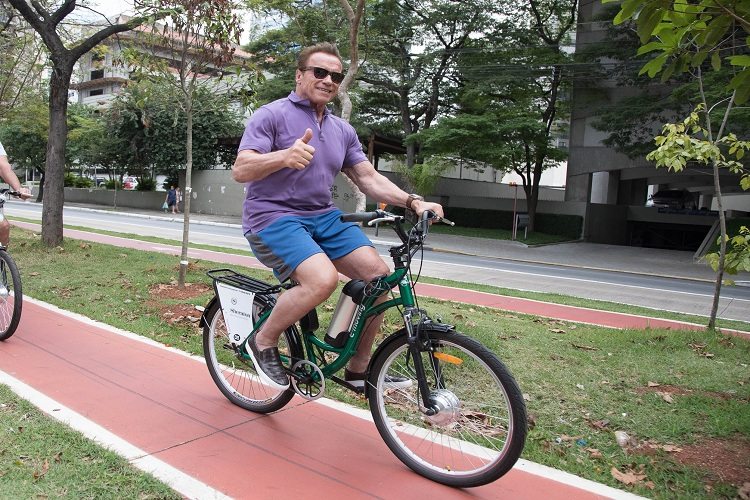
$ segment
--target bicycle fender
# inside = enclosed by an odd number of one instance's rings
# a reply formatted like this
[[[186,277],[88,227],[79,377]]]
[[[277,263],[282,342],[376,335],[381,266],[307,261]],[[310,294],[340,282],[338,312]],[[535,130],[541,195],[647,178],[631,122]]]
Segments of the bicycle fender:
[[[206,315],[208,312],[217,301],[218,300],[218,296],[214,296],[206,305],[204,310],[201,316],[199,324],[203,327],[208,328],[209,326],[207,320]]]

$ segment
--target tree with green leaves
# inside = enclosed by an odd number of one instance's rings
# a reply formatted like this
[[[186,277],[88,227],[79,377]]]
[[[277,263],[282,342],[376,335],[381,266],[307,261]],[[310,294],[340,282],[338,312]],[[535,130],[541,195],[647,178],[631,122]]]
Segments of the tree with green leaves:
[[[8,115],[0,124],[0,142],[13,146],[7,148],[9,158],[14,167],[37,171],[41,176],[40,190],[37,194],[37,201],[42,201],[44,192],[45,166],[49,125],[49,107],[42,98],[34,100],[27,100],[15,107],[14,112]]]
[[[501,9],[496,1],[454,2],[447,0],[384,0],[376,3],[370,10],[367,20],[367,31],[361,51],[366,57],[359,79],[368,85],[361,92],[360,119],[377,128],[395,130],[404,138],[430,128],[440,116],[450,110],[458,85],[459,78],[457,64],[460,55],[471,43],[472,37],[491,30]],[[418,145],[414,142],[406,142],[406,163],[409,168],[418,160]]]
[[[166,15],[144,5],[141,14],[133,17],[122,23],[113,24],[108,22],[104,26],[81,38],[72,35],[64,21],[84,9],[88,10],[87,6],[78,4],[77,0],[61,0],[49,2],[41,2],[34,0],[7,0],[10,4],[40,36],[47,49],[52,69],[49,86],[49,138],[47,145],[44,185],[45,193],[42,214],[42,240],[46,246],[54,247],[62,242],[63,234],[64,172],[67,129],[66,115],[68,106],[68,92],[75,64],[85,54],[105,39],[115,34],[134,29],[155,15]]]
[[[8,115],[0,124],[0,141],[14,146],[8,152],[14,166],[36,171],[40,174],[42,179],[36,201],[43,201],[44,194],[45,163],[47,150],[45,146],[49,135],[49,107],[43,97],[34,100],[28,99],[16,105],[13,112]],[[73,105],[68,108],[67,117],[67,125],[71,138],[66,144],[65,159],[65,165],[66,171],[75,160],[81,160],[81,145],[93,139],[87,134],[93,123],[99,121],[92,115],[92,111],[85,106],[79,105]]]
[[[452,155],[479,169],[492,168],[504,173],[515,172],[521,177],[529,216],[529,231],[534,229],[542,171],[559,164],[567,156],[564,150],[554,145],[554,136],[562,120],[567,117],[569,104],[561,98],[570,84],[564,72],[572,58],[564,49],[570,42],[570,34],[575,25],[577,0],[563,2],[540,0],[532,0],[526,6],[506,9],[516,15],[496,24],[494,32],[472,41],[459,59],[460,89],[455,103],[456,113],[440,120],[435,126],[416,135],[414,139],[423,146],[423,154]]]
[[[139,175],[152,171],[176,178],[180,169],[185,168],[187,154],[186,147],[186,115],[178,104],[178,98],[171,88],[146,80],[130,82],[103,113],[103,117],[106,121],[108,134],[123,142],[122,163],[133,167],[129,173]],[[242,131],[242,118],[227,94],[214,94],[209,89],[201,87],[194,94],[194,108],[200,111],[195,113],[193,121],[193,169],[229,168],[236,157],[236,151],[232,148],[220,146],[219,139],[239,136]]]
[[[651,0],[625,0],[614,20],[616,25],[633,19],[641,44],[638,54],[649,54],[653,56],[639,71],[651,77],[660,75],[664,82],[674,75],[688,73],[696,79],[701,100],[695,110],[683,121],[664,125],[662,134],[656,137],[657,148],[646,157],[660,166],[681,172],[690,162],[711,165],[720,224],[719,255],[713,261],[717,273],[708,327],[714,329],[724,274],[726,269],[728,240],[720,179],[720,169],[726,168],[738,174],[743,189],[750,189],[750,173],[741,161],[750,146],[750,142],[738,138],[731,130],[733,109],[736,105],[745,103],[750,97],[750,56],[747,49],[747,41],[750,37],[750,4],[745,0],[702,0],[693,4],[680,0],[671,1]],[[721,86],[723,97],[711,102],[704,81],[704,73],[719,70],[727,64],[733,68],[732,77]],[[614,0],[601,0],[606,3]]]
[[[0,2],[0,13],[6,13],[7,17],[0,27],[0,52],[3,56],[0,60],[0,119],[6,116],[15,106],[44,93],[42,74],[46,57],[45,48],[37,34],[15,11],[11,10],[4,0]]]
[[[206,102],[195,98],[202,88],[204,92],[229,95],[243,99],[252,95],[251,85],[254,75],[248,69],[245,58],[240,58],[236,53],[242,28],[236,9],[240,6],[233,0],[155,0],[160,11],[170,11],[170,24],[153,23],[137,33],[131,50],[125,51],[127,63],[136,68],[138,78],[171,88],[175,97],[175,103],[185,118],[184,138],[185,142],[185,174],[182,247],[178,280],[178,286],[183,288],[188,264],[187,257],[189,241],[190,206],[192,186],[194,127],[195,116],[206,111],[197,104]]]

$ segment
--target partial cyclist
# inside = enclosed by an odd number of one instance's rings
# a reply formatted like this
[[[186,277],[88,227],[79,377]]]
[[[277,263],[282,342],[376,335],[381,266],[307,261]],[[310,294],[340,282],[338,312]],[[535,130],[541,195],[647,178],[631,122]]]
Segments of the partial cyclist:
[[[332,202],[331,189],[340,170],[372,199],[413,210],[419,216],[428,209],[442,218],[442,205],[424,201],[421,196],[406,193],[377,171],[365,156],[353,126],[333,115],[326,106],[335,96],[344,77],[342,61],[336,47],[328,43],[320,43],[303,49],[298,56],[294,90],[288,96],[261,107],[252,116],[245,129],[233,169],[233,180],[247,184],[243,209],[243,230],[254,254],[263,264],[271,268],[280,281],[293,280],[299,284],[281,294],[274,309],[257,334],[247,340],[248,352],[264,382],[279,390],[288,388],[290,383],[279,358],[277,344],[282,332],[329,297],[338,285],[338,272],[350,278],[369,281],[389,273],[388,265],[382,260],[367,237],[356,224],[341,222],[341,213]],[[373,342],[382,321],[382,315],[368,324],[356,353],[345,370],[345,381],[363,387]],[[390,380],[396,386],[410,380]]]
[[[9,185],[11,189],[19,193],[21,198],[26,199],[32,196],[30,192],[27,188],[21,186],[19,179],[13,171],[2,143],[0,143],[0,178]],[[10,224],[0,212],[0,245],[7,247],[9,243],[10,235]]]

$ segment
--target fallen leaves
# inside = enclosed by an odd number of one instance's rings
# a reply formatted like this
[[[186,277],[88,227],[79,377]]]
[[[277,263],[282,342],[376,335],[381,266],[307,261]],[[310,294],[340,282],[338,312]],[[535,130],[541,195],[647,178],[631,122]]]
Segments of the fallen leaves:
[[[592,351],[599,351],[600,349],[596,347],[584,345],[581,345],[573,343],[571,345],[575,348],[583,350]]]
[[[42,465],[40,470],[35,470],[33,474],[34,479],[37,480],[41,479],[48,472],[49,468],[49,462],[46,458]]]
[[[707,345],[708,344],[704,343],[690,342],[688,345],[692,351],[701,356],[710,359],[714,358],[714,354],[706,351]]]
[[[642,471],[636,471],[629,469],[624,472],[621,471],[615,467],[611,467],[611,476],[618,481],[626,485],[633,485],[640,484],[650,489],[654,489],[654,483],[651,481],[646,481],[647,475]]]
[[[674,401],[671,394],[667,392],[657,391],[656,390],[656,395],[660,396],[665,402],[672,404]]]

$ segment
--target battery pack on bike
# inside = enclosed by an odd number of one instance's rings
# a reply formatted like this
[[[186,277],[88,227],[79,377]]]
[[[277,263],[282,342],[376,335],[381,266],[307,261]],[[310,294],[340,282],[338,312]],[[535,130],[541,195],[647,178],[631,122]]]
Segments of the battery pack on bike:
[[[348,282],[343,289],[333,314],[326,334],[324,338],[325,342],[334,347],[339,348],[343,347],[346,343],[357,316],[357,312],[363,310],[362,301],[363,301],[366,282],[357,278]]]

